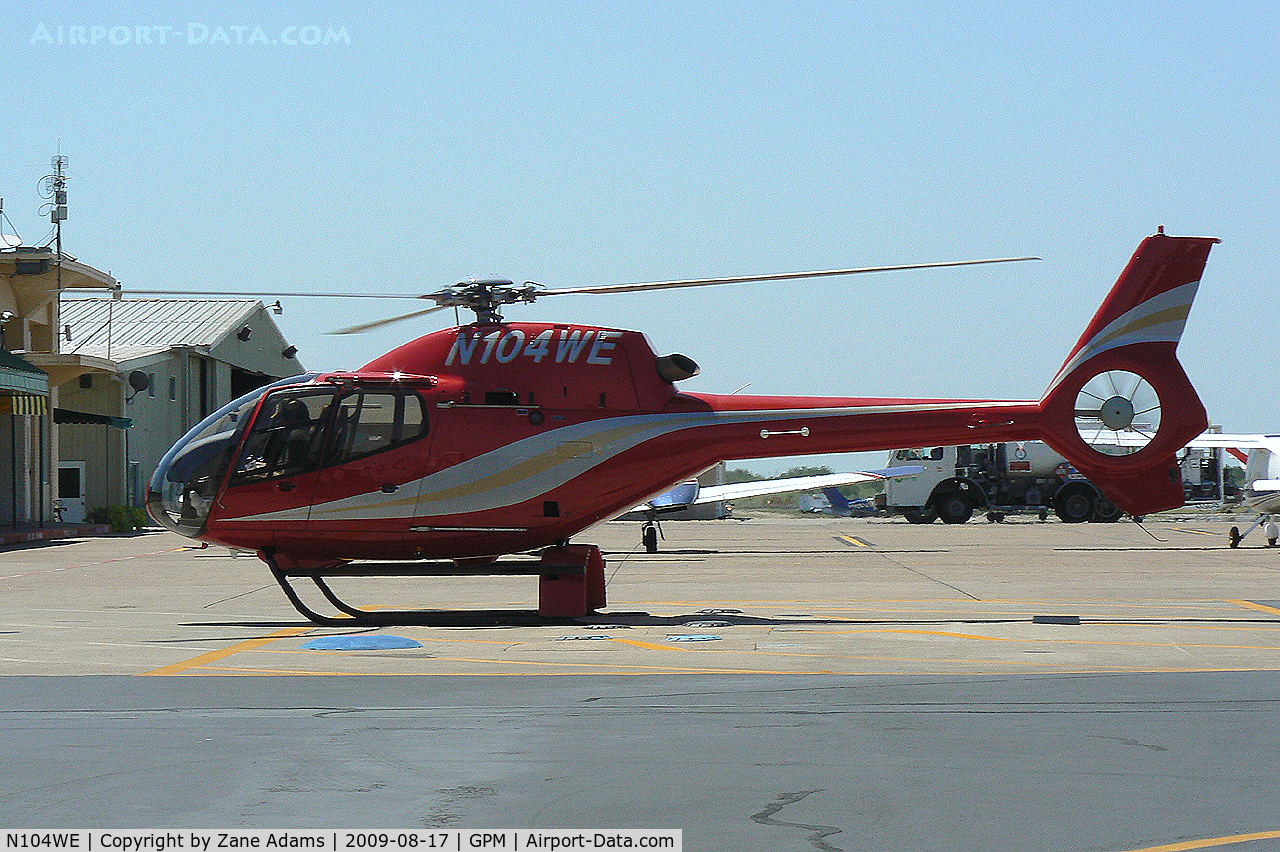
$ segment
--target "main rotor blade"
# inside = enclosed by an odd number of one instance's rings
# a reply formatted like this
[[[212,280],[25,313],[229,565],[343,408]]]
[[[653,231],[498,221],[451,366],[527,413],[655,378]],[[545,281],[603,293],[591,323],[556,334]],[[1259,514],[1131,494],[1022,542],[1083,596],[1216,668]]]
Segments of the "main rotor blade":
[[[418,294],[357,293],[343,292],[251,291],[234,291],[210,289],[185,289],[181,290],[137,289],[129,288],[122,291],[124,296],[139,295],[155,295],[178,296],[201,295],[226,296],[261,298],[300,297],[305,298],[330,297],[372,299],[422,299],[428,297]]]
[[[433,307],[392,317],[352,326],[328,332],[330,334],[354,334],[368,331],[403,321],[428,315],[444,309],[448,306],[436,306]]]
[[[542,290],[538,292],[538,296],[570,294],[614,293],[768,281],[776,281],[837,276],[879,272],[965,266],[1038,260],[1040,257],[1014,257],[902,265],[895,265],[784,273],[761,274],[741,276],[636,283]]]

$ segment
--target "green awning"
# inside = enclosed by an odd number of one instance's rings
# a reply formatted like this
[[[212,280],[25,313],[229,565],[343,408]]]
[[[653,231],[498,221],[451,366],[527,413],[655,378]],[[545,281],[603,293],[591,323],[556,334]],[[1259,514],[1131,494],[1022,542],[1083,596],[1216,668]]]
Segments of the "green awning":
[[[46,372],[10,352],[0,349],[0,392],[9,391],[19,394],[33,394],[48,397],[48,376]]]
[[[60,408],[54,408],[53,420],[55,424],[90,425],[107,425],[122,429],[130,428],[132,424],[131,418],[119,417]]]

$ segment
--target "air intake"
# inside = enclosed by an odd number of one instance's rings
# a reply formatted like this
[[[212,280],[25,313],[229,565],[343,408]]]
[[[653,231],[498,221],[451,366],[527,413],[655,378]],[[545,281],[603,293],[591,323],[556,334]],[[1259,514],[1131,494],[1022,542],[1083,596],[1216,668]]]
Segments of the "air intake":
[[[673,354],[656,358],[656,365],[658,374],[664,381],[671,383],[690,378],[699,374],[700,368],[691,358],[678,354]]]

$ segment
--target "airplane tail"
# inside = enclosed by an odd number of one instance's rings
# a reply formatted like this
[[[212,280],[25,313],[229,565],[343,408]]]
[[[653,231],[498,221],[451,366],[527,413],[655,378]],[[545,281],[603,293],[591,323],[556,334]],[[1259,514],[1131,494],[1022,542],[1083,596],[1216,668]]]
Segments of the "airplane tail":
[[[1124,511],[1138,516],[1181,506],[1184,494],[1175,454],[1209,425],[1205,410],[1175,355],[1214,238],[1170,237],[1161,232],[1144,239],[1041,400],[1046,441]]]
[[[850,503],[836,487],[828,487],[822,489],[830,504],[832,509],[838,513],[850,511]]]

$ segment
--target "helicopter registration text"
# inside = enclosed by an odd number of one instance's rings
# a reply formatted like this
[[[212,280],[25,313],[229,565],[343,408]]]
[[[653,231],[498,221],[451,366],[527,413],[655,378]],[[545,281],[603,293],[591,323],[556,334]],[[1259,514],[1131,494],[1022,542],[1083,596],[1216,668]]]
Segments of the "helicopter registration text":
[[[586,353],[585,363],[593,365],[611,365],[611,355],[605,354],[616,348],[615,340],[622,336],[622,332],[609,330],[545,329],[530,340],[523,329],[518,328],[486,333],[476,332],[470,335],[459,332],[445,361],[445,365],[487,364],[493,361],[504,364],[510,363],[520,356],[539,364],[546,358],[553,357],[555,363],[576,363]]]

